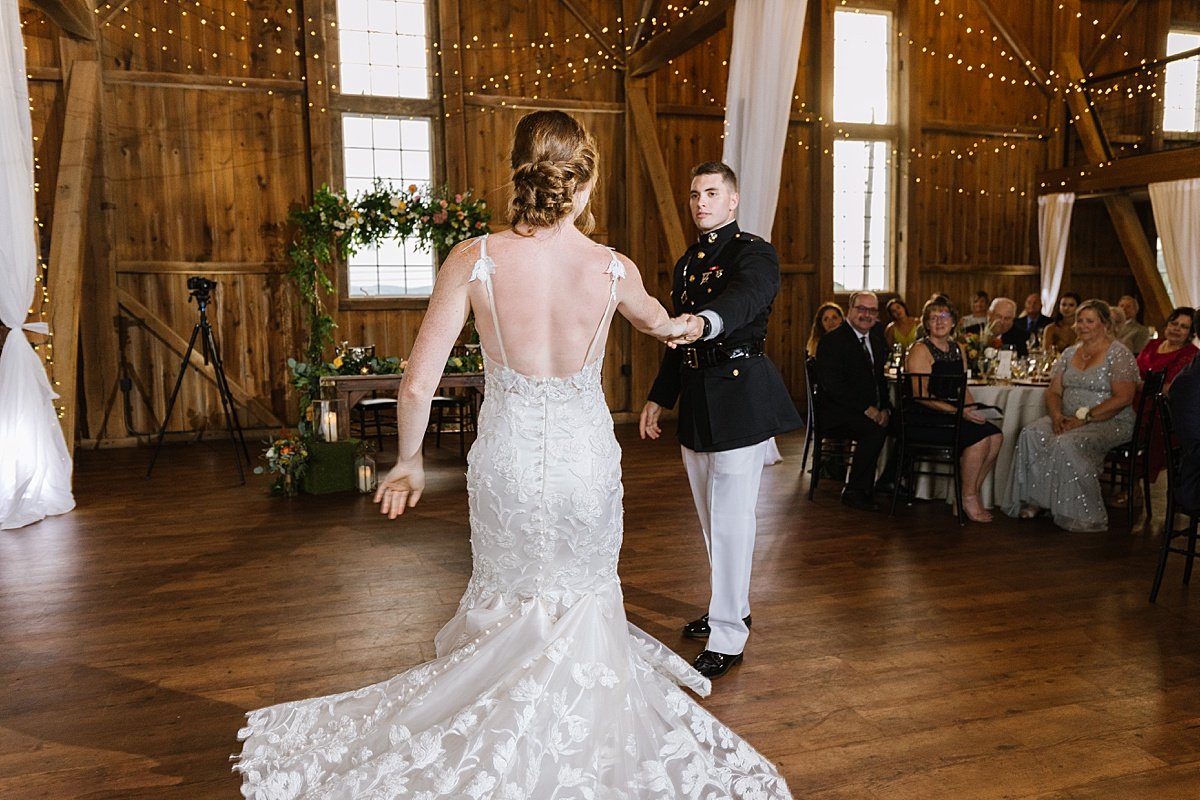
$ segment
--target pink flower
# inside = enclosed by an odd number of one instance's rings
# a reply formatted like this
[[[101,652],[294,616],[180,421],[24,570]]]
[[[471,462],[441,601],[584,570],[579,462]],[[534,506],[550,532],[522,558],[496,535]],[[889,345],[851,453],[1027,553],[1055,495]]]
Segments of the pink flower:
[[[446,222],[448,215],[446,211],[442,210],[443,211],[439,211],[432,215],[432,219],[433,223],[438,224],[442,224]]]
[[[457,218],[460,219],[464,219],[466,215],[464,211],[460,211],[458,212],[457,213]]]
[[[463,196],[461,193],[455,195],[455,202],[460,204],[463,200]]]
[[[448,204],[446,200],[441,200],[439,203],[440,205],[443,209],[447,208]]]

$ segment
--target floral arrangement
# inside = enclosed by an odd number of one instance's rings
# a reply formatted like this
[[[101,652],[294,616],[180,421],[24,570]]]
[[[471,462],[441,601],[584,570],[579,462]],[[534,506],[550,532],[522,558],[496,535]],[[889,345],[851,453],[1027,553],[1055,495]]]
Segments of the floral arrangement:
[[[447,188],[418,187],[415,183],[399,191],[383,181],[376,181],[374,187],[351,198],[344,192],[336,192],[325,186],[315,192],[310,207],[293,211],[288,220],[298,229],[290,255],[293,265],[290,275],[296,282],[308,317],[309,335],[306,351],[308,364],[322,363],[325,348],[333,342],[334,320],[324,309],[323,296],[334,292],[329,269],[337,259],[346,259],[362,247],[372,245],[387,237],[415,238],[421,246],[444,253],[460,241],[489,231],[490,210],[485,201],[473,197],[471,192],[452,192]]]
[[[271,473],[279,476],[270,484],[271,495],[293,496],[298,493],[300,480],[308,469],[309,451],[304,435],[294,435],[284,429],[280,435],[266,441],[267,447],[263,455],[266,466],[257,466],[254,470],[255,474]]]
[[[483,360],[481,352],[477,349],[473,349],[462,355],[453,355],[449,357],[444,371],[447,373],[477,373],[483,371]]]

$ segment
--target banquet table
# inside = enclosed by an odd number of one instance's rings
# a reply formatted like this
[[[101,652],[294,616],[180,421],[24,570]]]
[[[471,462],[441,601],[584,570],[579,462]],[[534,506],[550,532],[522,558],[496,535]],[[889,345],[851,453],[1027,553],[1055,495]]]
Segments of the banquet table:
[[[331,389],[336,395],[340,408],[352,409],[359,401],[373,392],[380,391],[393,395],[397,392],[403,376],[399,374],[381,374],[379,375],[334,375],[322,376],[320,380],[321,387]],[[482,392],[484,384],[484,375],[481,371],[474,373],[444,373],[439,383],[438,389],[455,388],[474,388]]]
[[[1004,438],[994,470],[985,480],[981,490],[981,500],[985,507],[1005,507],[1010,501],[1010,477],[1019,434],[1024,427],[1046,414],[1045,401],[1045,384],[1015,384],[973,385],[969,387],[972,398],[976,402],[998,407],[1003,415],[1002,419],[992,421],[1002,430]],[[944,498],[948,501],[954,500],[953,483],[949,477],[941,478],[922,476],[917,485],[917,496],[925,499]]]

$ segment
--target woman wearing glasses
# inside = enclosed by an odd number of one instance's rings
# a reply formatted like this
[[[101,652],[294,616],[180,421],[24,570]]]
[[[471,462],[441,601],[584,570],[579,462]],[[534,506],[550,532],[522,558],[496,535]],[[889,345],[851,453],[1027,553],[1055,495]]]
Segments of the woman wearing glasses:
[[[918,401],[904,414],[908,438],[925,443],[953,447],[954,429],[945,425],[946,415],[956,413],[957,388],[966,370],[965,356],[952,337],[959,316],[951,304],[934,299],[926,303],[922,312],[922,322],[926,335],[908,351],[906,372],[930,376],[914,388]],[[964,410],[959,439],[963,511],[971,521],[986,523],[993,521],[993,515],[983,506],[980,495],[982,484],[994,467],[1003,439],[1002,432],[971,407]],[[966,404],[973,402],[969,390],[964,386]]]

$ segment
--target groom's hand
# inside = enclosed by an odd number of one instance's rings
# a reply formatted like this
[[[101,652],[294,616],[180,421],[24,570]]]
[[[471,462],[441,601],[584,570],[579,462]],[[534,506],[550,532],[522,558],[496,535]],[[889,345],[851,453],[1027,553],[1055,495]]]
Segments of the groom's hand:
[[[661,434],[661,430],[659,426],[659,419],[661,412],[661,406],[652,401],[648,401],[645,405],[641,413],[640,420],[640,435],[642,439],[657,439]]]
[[[671,335],[665,341],[668,347],[674,348],[680,345],[690,344],[698,340],[703,335],[703,321],[700,317],[690,314],[684,314],[671,320],[677,324]]]

